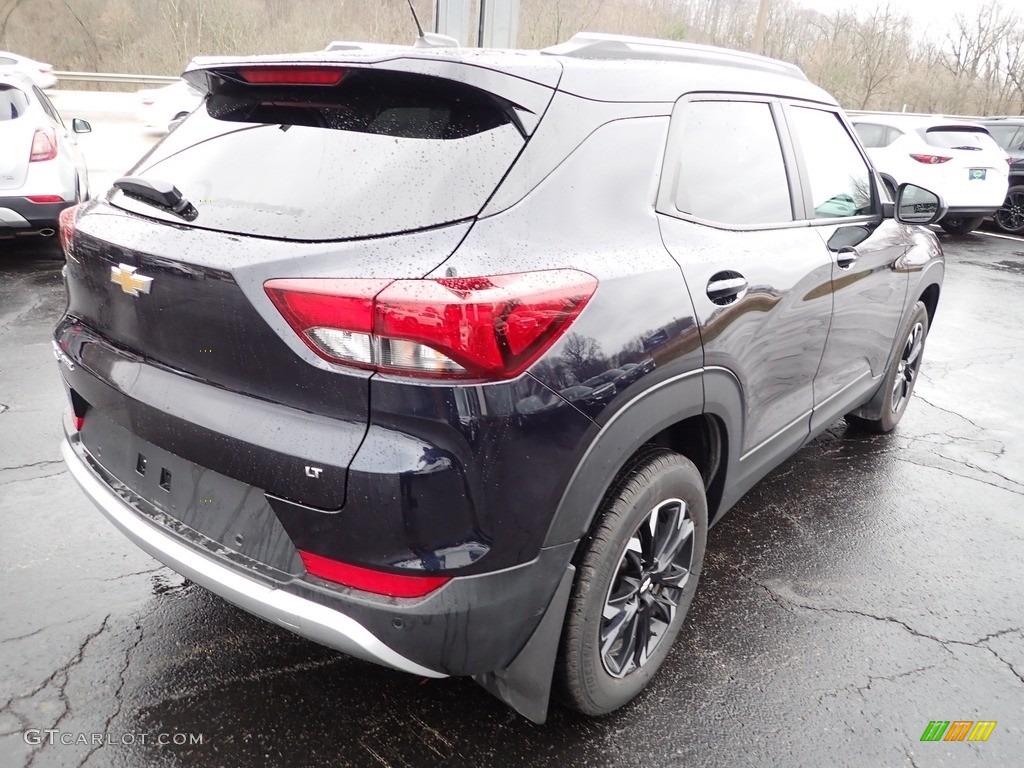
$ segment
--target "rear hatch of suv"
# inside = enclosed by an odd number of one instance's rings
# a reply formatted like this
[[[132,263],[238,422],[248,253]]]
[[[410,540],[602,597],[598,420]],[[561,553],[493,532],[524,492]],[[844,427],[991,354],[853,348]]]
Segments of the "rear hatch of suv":
[[[956,191],[945,202],[960,207],[978,206],[994,208],[1001,204],[1006,190],[1008,171],[1005,152],[998,146],[985,127],[973,124],[949,123],[920,128],[918,132],[933,151],[927,156],[940,172],[949,188]]]
[[[19,189],[25,184],[32,150],[34,129],[40,127],[31,122],[26,116],[29,106],[28,96],[12,82],[6,82],[0,78],[0,197]]]
[[[346,469],[362,441],[369,419],[369,372],[336,366],[314,355],[271,302],[263,286],[269,280],[295,278],[421,278],[449,256],[519,154],[553,94],[560,67],[530,62],[519,76],[458,61],[393,54],[382,61],[216,60],[194,68],[185,76],[207,93],[204,104],[136,165],[129,183],[84,208],[77,222],[66,272],[69,304],[57,331],[58,355],[79,369],[65,370],[77,416],[86,415],[81,437],[87,449],[107,452],[105,470],[179,518],[188,513],[137,478],[145,470],[142,449],[123,451],[116,444],[138,439],[150,453],[170,452],[181,473],[212,471],[280,498],[319,509],[336,510],[344,506]],[[178,205],[156,192],[174,187]],[[198,491],[179,503],[195,505]]]

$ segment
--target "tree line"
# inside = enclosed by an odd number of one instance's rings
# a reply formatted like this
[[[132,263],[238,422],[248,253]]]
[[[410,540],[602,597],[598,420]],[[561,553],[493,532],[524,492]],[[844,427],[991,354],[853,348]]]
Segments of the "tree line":
[[[410,43],[416,32],[405,0],[0,0],[0,48],[47,61],[62,70],[177,74],[194,55],[228,55],[322,49],[332,39]],[[947,113],[969,115],[1024,114],[1024,16],[1015,0],[991,0],[977,13],[960,12],[943,32],[926,35],[895,1],[882,0],[869,13],[839,10],[826,14],[805,7],[795,0],[770,0],[762,53],[800,65],[810,79],[833,94],[846,108]],[[563,41],[579,30],[650,36],[752,50],[759,0],[521,0],[519,47],[537,48]],[[433,0],[415,0],[414,5],[425,23],[432,18]]]

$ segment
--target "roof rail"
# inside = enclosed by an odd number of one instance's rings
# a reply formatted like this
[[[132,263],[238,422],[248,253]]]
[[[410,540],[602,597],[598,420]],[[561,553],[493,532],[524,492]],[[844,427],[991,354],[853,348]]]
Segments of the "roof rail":
[[[736,67],[774,73],[807,80],[803,71],[795,65],[772,58],[735,50],[711,46],[667,40],[587,32],[576,33],[568,42],[542,49],[541,53],[545,54],[584,59],[644,60],[681,62]]]
[[[951,120],[976,121],[990,118],[977,116],[936,113],[901,112],[877,110],[845,110],[848,116],[874,116],[897,117],[923,117],[944,119]]]

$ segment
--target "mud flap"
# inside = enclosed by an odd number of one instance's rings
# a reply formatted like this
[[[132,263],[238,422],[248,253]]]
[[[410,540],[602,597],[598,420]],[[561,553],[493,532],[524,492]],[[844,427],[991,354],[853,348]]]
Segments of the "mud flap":
[[[500,700],[534,723],[543,724],[547,717],[554,668],[571,589],[575,576],[575,567],[570,564],[564,573],[559,585],[538,626],[517,656],[505,668],[472,677],[475,681]]]

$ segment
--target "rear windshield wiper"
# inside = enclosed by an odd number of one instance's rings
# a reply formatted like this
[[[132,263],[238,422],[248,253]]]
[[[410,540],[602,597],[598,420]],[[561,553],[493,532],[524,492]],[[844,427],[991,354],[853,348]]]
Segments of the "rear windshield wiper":
[[[130,198],[153,205],[176,215],[187,221],[192,221],[198,217],[198,210],[187,200],[175,186],[166,181],[144,179],[140,177],[127,176],[117,179],[112,186]]]

